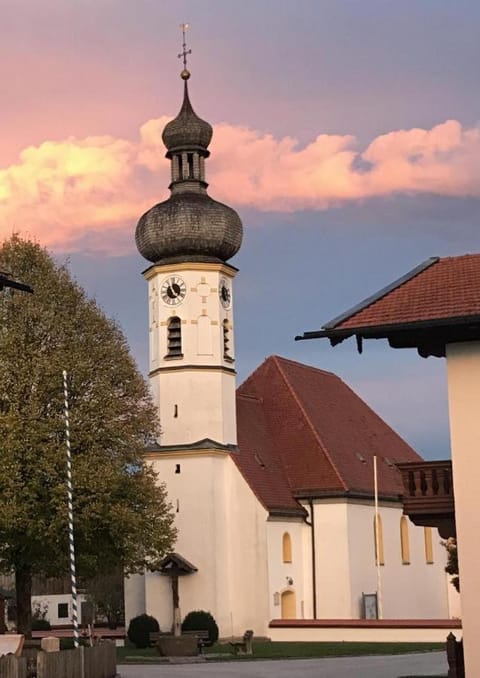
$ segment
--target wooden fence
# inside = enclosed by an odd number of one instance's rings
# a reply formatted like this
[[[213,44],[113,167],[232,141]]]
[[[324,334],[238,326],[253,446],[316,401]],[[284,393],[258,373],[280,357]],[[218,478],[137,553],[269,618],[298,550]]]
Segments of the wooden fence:
[[[38,652],[37,659],[37,678],[114,678],[116,674],[116,649],[114,643],[108,642],[92,647],[82,647],[78,649],[55,652]],[[11,655],[0,658],[0,678],[27,678],[27,659],[23,657],[17,657]]]
[[[83,678],[82,663],[82,648],[55,652],[39,652],[37,656],[37,678]]]
[[[114,642],[107,642],[91,647],[87,647],[83,648],[84,654],[84,674],[83,678],[114,678],[116,675],[116,648]]]
[[[26,678],[27,674],[27,659],[24,657],[17,657],[13,655],[9,655],[0,658],[0,678]]]

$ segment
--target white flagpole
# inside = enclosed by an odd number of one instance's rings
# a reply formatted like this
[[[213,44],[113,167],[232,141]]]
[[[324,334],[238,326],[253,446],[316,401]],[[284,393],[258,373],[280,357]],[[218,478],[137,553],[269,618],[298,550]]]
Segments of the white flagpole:
[[[71,584],[72,610],[73,632],[75,649],[79,647],[79,632],[78,621],[77,598],[75,557],[73,519],[73,500],[72,477],[72,469],[69,422],[69,408],[68,399],[67,372],[63,369],[64,401],[64,408],[67,455],[67,486],[68,508],[68,523],[69,545]]]
[[[381,576],[380,553],[379,522],[378,499],[378,490],[377,467],[377,458],[374,454],[373,458],[374,466],[374,490],[375,512],[375,535],[376,557],[377,585],[377,604],[378,618],[383,620],[383,607],[382,584]]]

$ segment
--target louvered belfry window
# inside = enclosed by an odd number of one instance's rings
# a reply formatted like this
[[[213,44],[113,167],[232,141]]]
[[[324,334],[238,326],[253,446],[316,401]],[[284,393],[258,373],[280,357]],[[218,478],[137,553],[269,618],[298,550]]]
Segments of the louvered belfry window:
[[[230,354],[229,341],[229,328],[228,321],[226,318],[223,322],[223,339],[224,357],[225,359],[229,359],[231,358]]]
[[[168,319],[167,340],[167,353],[166,357],[181,357],[182,355],[181,320],[177,315]]]

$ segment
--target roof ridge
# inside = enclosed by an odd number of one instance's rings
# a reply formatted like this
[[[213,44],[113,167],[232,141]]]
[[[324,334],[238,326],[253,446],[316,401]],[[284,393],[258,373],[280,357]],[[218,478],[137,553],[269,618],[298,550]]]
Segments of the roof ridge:
[[[275,354],[269,357],[278,361],[287,362],[297,367],[305,369],[309,371],[314,371],[326,375],[336,377],[338,376],[332,371],[325,370],[316,366],[311,366],[293,359],[284,357],[283,356],[279,356]]]
[[[344,489],[347,490],[348,488],[344,480],[332,459],[328,451],[306,411],[299,399],[295,391],[280,366],[278,356],[273,356],[274,361],[287,387],[306,420],[311,431],[318,442],[335,473]]]
[[[250,373],[244,381],[238,385],[236,391],[238,394],[241,388],[242,388],[256,375],[266,362],[276,356],[267,356],[255,369],[252,373]]]
[[[480,253],[476,252],[468,252],[461,255],[451,255],[443,257],[439,257],[440,261],[453,260],[457,260],[467,258],[476,258],[480,257]]]

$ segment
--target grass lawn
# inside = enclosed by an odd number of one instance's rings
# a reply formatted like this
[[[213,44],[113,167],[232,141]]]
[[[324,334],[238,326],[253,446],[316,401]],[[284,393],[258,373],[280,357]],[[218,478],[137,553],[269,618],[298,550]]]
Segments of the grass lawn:
[[[229,660],[247,661],[252,659],[271,659],[308,658],[342,656],[381,655],[386,655],[445,650],[445,643],[386,643],[338,642],[334,643],[320,642],[253,642],[254,657],[234,657],[228,644],[217,644],[209,648],[205,648],[204,653],[207,659],[224,661]],[[129,646],[117,649],[117,658],[119,663],[153,663],[161,660],[155,648],[137,649]]]

